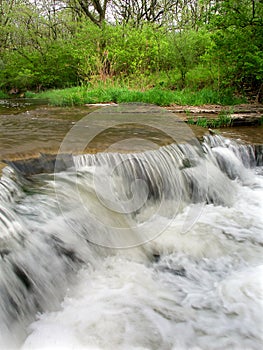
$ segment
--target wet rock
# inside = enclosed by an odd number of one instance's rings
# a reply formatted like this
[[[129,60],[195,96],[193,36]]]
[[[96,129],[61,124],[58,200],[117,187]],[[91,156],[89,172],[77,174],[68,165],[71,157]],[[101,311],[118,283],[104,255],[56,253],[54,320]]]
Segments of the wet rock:
[[[213,125],[213,122],[220,120],[220,115],[225,115],[229,117],[231,122],[226,126],[256,126],[261,125],[262,121],[263,109],[263,104],[243,104],[245,105],[229,106],[212,105],[198,106],[172,106],[166,107],[167,110],[174,113],[177,113],[182,121],[188,122],[190,117],[192,123],[196,124],[198,118],[205,118],[209,124]]]
[[[170,273],[176,276],[185,277],[186,277],[186,271],[184,267],[179,267],[175,269],[173,268],[171,268],[167,266],[163,267],[162,268],[161,266],[160,271]]]
[[[39,158],[32,158],[23,160],[19,160],[11,161],[9,160],[3,161],[7,164],[20,173],[24,176],[29,176],[42,173],[50,173],[63,171],[73,166],[74,166],[72,155],[70,154],[53,155],[47,154],[40,154]]]
[[[10,95],[16,95],[20,93],[18,92],[20,92],[18,88],[13,88],[7,93]]]
[[[237,114],[232,114],[230,115],[231,119],[231,125],[234,126],[254,126],[261,125],[261,120],[262,116],[259,114],[254,113],[250,113],[244,114],[241,113]]]
[[[259,145],[255,145],[254,148],[255,146],[255,152],[256,166],[263,166],[263,144]]]

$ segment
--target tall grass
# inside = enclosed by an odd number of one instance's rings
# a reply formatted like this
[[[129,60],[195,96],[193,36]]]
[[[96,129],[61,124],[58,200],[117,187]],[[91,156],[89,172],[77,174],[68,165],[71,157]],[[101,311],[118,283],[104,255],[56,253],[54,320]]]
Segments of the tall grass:
[[[34,97],[48,99],[51,105],[66,106],[80,105],[94,103],[106,103],[113,102],[117,103],[140,102],[155,104],[161,106],[169,106],[173,104],[186,105],[221,104],[222,105],[232,105],[244,102],[244,99],[236,98],[230,91],[220,92],[207,88],[195,91],[187,89],[176,91],[165,89],[161,87],[156,87],[147,89],[144,91],[137,89],[131,89],[126,87],[118,86],[96,85],[98,86],[88,86],[74,87],[61,90],[51,90],[35,94]],[[32,97],[32,95],[27,94],[27,97]]]

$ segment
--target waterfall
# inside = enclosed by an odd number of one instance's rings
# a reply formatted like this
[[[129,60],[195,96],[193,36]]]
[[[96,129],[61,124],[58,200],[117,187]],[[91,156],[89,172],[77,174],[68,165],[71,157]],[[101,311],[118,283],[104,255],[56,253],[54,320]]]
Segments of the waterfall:
[[[98,290],[109,286],[109,297],[113,304],[106,304],[107,292],[98,299],[92,293],[90,301],[97,300],[98,312],[106,312],[107,322],[103,326],[101,317],[86,320],[90,335],[84,336],[83,329],[79,330],[86,348],[129,348],[188,348],[196,345],[201,347],[208,342],[207,348],[217,349],[216,340],[231,325],[225,346],[253,348],[258,348],[261,335],[256,302],[260,287],[255,281],[261,268],[260,263],[263,242],[262,229],[262,212],[255,212],[255,208],[262,209],[257,202],[262,192],[262,177],[258,174],[260,154],[253,146],[246,145],[217,136],[205,136],[202,145],[187,143],[165,145],[156,150],[133,153],[102,153],[69,156],[57,173],[33,171],[39,166],[35,162],[24,167],[11,162],[4,170],[0,183],[0,347],[21,347],[29,332],[28,326],[41,314],[47,315],[46,320],[36,322],[24,346],[40,346],[37,342],[37,334],[44,335],[45,322],[52,324],[52,312],[57,314],[58,322],[62,322],[63,312],[69,319],[70,301],[76,294],[84,298],[84,290],[89,291],[89,286],[85,280],[90,277]],[[120,283],[127,282],[121,288],[127,288],[127,311],[126,326],[127,337],[124,341],[120,331],[115,334],[109,320],[118,322],[114,312],[120,312],[124,306],[114,295],[110,285],[116,283],[117,275]],[[251,293],[251,308],[245,309],[243,303],[245,296],[239,296],[249,276],[250,280],[247,293]],[[132,333],[134,319],[145,325],[145,335]],[[141,292],[125,277],[133,267],[137,286],[141,285]],[[73,293],[64,304],[64,312],[61,303],[69,289]],[[148,287],[150,291],[148,302],[140,293],[146,293]],[[101,331],[107,340],[93,341],[96,337],[101,338]],[[134,314],[136,300],[141,310]],[[72,288],[74,284],[79,286],[79,294]],[[104,270],[106,260],[109,268],[108,275]],[[96,324],[97,334],[88,322]],[[70,338],[74,347],[82,347]],[[63,332],[55,327],[60,337]],[[243,320],[249,324],[240,326]],[[243,209],[245,200],[248,208]],[[218,325],[217,332],[212,329]],[[236,279],[241,289],[237,288]],[[76,305],[76,312],[81,312]]]

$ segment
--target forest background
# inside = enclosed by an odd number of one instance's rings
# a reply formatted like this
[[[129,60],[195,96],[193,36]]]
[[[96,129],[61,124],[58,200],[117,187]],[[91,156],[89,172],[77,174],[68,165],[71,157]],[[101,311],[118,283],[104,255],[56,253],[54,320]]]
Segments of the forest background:
[[[216,100],[210,102],[227,102],[233,97],[262,103],[263,89],[263,0],[175,0],[36,0],[0,0],[0,97],[7,93],[30,96],[34,93],[51,89],[78,89],[78,94],[89,89],[111,89],[111,95],[109,99],[118,101],[119,92],[136,91],[144,92],[151,91],[165,94],[174,90],[184,94],[197,94],[208,97],[216,95]],[[75,102],[88,102],[80,99]],[[202,102],[208,102],[205,97]]]

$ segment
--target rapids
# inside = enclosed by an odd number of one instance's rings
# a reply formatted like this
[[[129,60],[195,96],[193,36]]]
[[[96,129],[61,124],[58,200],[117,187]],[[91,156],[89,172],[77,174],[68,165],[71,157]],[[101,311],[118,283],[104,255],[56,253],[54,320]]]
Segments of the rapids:
[[[134,153],[107,153],[72,155],[68,166],[53,173],[43,173],[27,176],[11,165],[4,168],[0,186],[0,349],[6,349],[191,349],[258,349],[262,347],[263,311],[263,265],[262,261],[263,243],[263,179],[262,156],[251,146],[215,135],[205,137],[202,145],[187,143],[166,145],[154,150]]]

